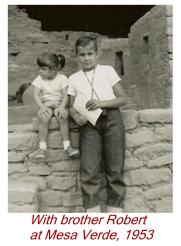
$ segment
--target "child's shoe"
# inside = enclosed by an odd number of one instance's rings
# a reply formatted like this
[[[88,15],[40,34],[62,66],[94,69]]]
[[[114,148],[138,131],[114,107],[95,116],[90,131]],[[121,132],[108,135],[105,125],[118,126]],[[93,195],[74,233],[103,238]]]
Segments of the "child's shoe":
[[[71,158],[78,158],[80,155],[79,150],[71,147],[71,145],[69,145],[67,149],[66,148],[65,153]]]
[[[36,154],[36,158],[39,159],[45,159],[46,157],[46,155],[47,151],[42,149],[39,149]]]

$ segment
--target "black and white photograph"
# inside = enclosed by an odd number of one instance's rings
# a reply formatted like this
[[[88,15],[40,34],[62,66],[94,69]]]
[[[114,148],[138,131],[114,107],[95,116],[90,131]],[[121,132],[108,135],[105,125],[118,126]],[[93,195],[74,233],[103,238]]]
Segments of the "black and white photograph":
[[[173,43],[173,5],[8,5],[8,192],[8,213],[145,213],[173,213],[172,120]]]

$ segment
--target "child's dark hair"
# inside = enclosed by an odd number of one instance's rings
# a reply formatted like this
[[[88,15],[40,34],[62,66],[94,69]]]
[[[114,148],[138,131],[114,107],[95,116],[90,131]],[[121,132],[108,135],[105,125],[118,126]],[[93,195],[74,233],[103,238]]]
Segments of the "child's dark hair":
[[[97,41],[96,37],[90,36],[82,36],[84,37],[80,37],[76,42],[75,45],[76,55],[78,52],[78,47],[80,46],[84,47],[88,45],[92,42],[94,45],[96,53],[97,51]]]
[[[63,69],[65,65],[65,59],[64,55],[60,54],[57,54],[58,59],[59,63],[59,69]]]
[[[58,55],[54,53],[50,52],[45,52],[47,53],[44,53],[37,58],[37,63],[39,67],[46,67],[53,68],[55,67],[60,68],[61,66],[61,70],[65,65],[65,58],[62,54],[58,54]]]

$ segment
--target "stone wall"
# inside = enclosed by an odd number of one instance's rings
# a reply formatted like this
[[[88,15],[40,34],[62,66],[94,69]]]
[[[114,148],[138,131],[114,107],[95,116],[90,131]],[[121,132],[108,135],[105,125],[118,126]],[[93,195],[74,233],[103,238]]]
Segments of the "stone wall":
[[[35,152],[38,142],[37,123],[37,119],[34,119],[33,124],[9,125],[9,144],[8,148],[9,162],[8,170],[9,174],[9,212],[83,212],[79,175],[80,165],[80,160],[69,160],[62,149],[62,141],[61,136],[57,128],[57,123],[55,119],[51,120],[48,142],[49,149],[46,161],[39,163],[35,157]],[[172,212],[172,113],[170,109],[151,109],[138,111],[132,110],[122,111],[126,132],[126,148],[125,171],[125,181],[127,188],[127,192],[125,200],[125,208],[126,212]],[[78,147],[79,141],[79,133],[75,131],[70,133],[73,146]]]
[[[130,73],[130,77],[127,82],[131,90],[130,95],[133,101],[141,108],[167,108],[171,106],[172,102],[172,63],[172,18],[173,20],[172,11],[172,6],[158,5],[153,8],[145,15],[136,22],[131,28],[129,36],[130,65],[131,68]]]
[[[79,37],[87,34],[96,36],[98,40],[98,44],[102,42],[101,47],[103,51],[102,53],[99,53],[99,62],[102,64],[108,64],[114,66],[116,62],[117,58],[116,52],[123,51],[123,57],[126,67],[127,61],[128,43],[128,39],[120,38],[114,39],[110,39],[105,36],[102,36],[96,33],[86,32],[79,32],[65,31],[59,32],[51,31],[53,32],[41,31],[41,22],[29,18],[27,13],[20,10],[15,6],[12,5],[8,7],[8,28],[9,32],[8,43],[9,51],[8,49],[9,73],[9,93],[14,95],[18,88],[23,84],[32,82],[38,73],[36,62],[37,56],[45,52],[50,51],[64,54],[66,58],[66,65],[62,72],[68,76],[74,72],[78,69],[74,48],[75,42]],[[119,74],[120,74],[119,64],[117,63],[116,68]],[[125,71],[127,70],[125,67]]]
[[[99,41],[102,41],[102,52],[100,53],[99,62],[102,64],[108,64],[114,66],[118,73],[121,75],[123,82],[122,84],[128,95],[130,103],[134,109],[153,108],[166,108],[171,107],[172,101],[172,79],[173,75],[172,66],[173,62],[172,45],[173,40],[172,25],[173,14],[172,13],[172,6],[158,5],[137,21],[130,29],[129,40],[121,38],[113,39],[102,36],[96,33],[76,32],[67,31],[59,32],[50,32],[42,31],[40,22],[29,18],[27,13],[20,10],[15,6],[12,5],[8,7],[9,13],[9,35],[8,39],[9,43],[9,94],[14,95],[21,84],[32,82],[38,73],[36,63],[36,59],[38,55],[49,50],[56,52],[63,52],[67,61],[66,65],[62,72],[69,75],[78,69],[74,48],[75,40],[81,36],[87,34],[92,34],[97,37]],[[29,93],[32,94],[31,89],[24,98],[29,98]],[[23,103],[29,104],[29,99]],[[124,72],[120,67],[123,66]]]

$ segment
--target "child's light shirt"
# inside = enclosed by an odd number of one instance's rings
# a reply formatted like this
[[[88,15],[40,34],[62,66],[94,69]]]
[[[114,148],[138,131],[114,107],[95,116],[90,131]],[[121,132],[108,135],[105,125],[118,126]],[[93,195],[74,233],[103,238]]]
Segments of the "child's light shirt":
[[[121,79],[116,72],[112,66],[104,65],[97,65],[95,69],[90,71],[85,74],[82,70],[70,76],[69,81],[68,94],[73,96],[77,96],[80,94],[79,93],[84,96],[89,100],[92,99],[91,97],[93,96],[93,99],[106,100],[110,100],[115,99],[115,95],[113,90],[113,86],[121,80]],[[92,86],[96,93],[92,93],[91,82]]]
[[[58,103],[62,102],[63,96],[62,90],[69,85],[68,80],[68,79],[65,75],[61,74],[57,74],[55,78],[53,80],[43,79],[39,74],[37,77],[32,83],[34,86],[39,88],[40,89],[41,101],[44,103],[51,102]]]

